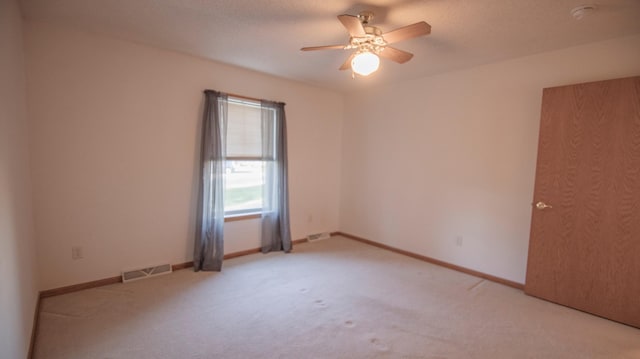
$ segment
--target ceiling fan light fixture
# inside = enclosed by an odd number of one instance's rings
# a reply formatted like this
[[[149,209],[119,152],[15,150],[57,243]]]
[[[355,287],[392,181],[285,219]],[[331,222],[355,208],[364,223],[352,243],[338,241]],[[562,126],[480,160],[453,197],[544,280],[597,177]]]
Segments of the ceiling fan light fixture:
[[[374,14],[368,10],[357,16],[345,14],[338,15],[338,19],[349,33],[349,43],[345,45],[338,45],[303,47],[300,51],[309,51],[335,49],[350,50],[356,50],[340,65],[339,70],[352,70],[351,76],[354,80],[356,75],[367,76],[378,70],[380,63],[380,56],[386,59],[401,64],[405,63],[412,58],[414,54],[387,45],[421,36],[431,34],[431,26],[423,21],[409,25],[384,33],[378,28],[369,24]]]
[[[367,76],[374,72],[378,70],[380,62],[379,57],[375,54],[367,51],[359,53],[354,57],[351,63],[352,70],[359,75],[363,76]]]

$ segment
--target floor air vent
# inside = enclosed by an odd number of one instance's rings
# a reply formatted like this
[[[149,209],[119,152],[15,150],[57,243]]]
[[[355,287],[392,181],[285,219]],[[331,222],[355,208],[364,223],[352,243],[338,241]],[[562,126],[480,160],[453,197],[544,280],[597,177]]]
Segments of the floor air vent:
[[[307,240],[310,242],[316,241],[318,240],[327,239],[331,236],[329,232],[325,232],[321,233],[313,234],[307,236]]]
[[[139,269],[131,270],[122,272],[122,282],[128,282],[146,278],[159,275],[171,273],[172,272],[172,268],[170,264],[163,264],[161,265]]]

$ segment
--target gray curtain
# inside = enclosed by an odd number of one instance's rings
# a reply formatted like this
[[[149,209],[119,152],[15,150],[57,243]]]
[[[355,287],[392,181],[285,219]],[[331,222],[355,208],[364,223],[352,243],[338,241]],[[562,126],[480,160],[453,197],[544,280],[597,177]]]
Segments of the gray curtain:
[[[274,251],[281,251],[289,252],[292,246],[290,230],[289,215],[288,181],[286,121],[284,108],[285,104],[267,101],[261,100],[263,157],[265,161],[264,171],[263,205],[262,220],[261,249],[263,253]]]
[[[224,204],[223,198],[224,190],[224,175],[225,147],[227,112],[227,95],[216,91],[206,90],[204,113],[202,125],[202,136],[200,162],[199,190],[194,252],[194,271],[220,271],[222,266],[223,250]]]

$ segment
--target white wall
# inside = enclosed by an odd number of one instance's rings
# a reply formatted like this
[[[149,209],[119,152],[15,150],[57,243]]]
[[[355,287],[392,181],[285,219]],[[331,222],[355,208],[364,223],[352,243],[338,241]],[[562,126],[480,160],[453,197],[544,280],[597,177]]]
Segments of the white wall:
[[[27,123],[25,77],[22,24],[21,17],[16,0],[0,0],[0,358],[26,358],[29,345],[38,291],[35,244],[33,232],[33,220],[31,206],[31,189],[27,135]]]
[[[38,229],[41,287],[47,289],[114,276],[122,269],[157,263],[181,263],[192,259],[200,120],[203,106],[203,90],[207,88],[254,97],[286,102],[289,136],[291,223],[294,240],[315,232],[336,230],[338,226],[341,133],[343,104],[341,96],[332,92],[246,70],[180,54],[45,24],[28,22],[26,26],[27,71],[34,182],[34,208]],[[225,235],[225,253],[259,247],[258,220],[227,223]],[[71,260],[71,246],[83,246],[84,260]]]
[[[219,63],[36,22],[26,24],[26,47],[35,204],[42,290],[117,275],[121,269],[162,262],[180,263],[191,259],[196,189],[196,168],[203,89],[207,88],[287,102],[291,176],[292,233],[295,239],[314,232],[339,230],[515,281],[524,282],[542,88],[552,86],[640,74],[640,36],[616,39],[369,89],[344,96],[324,90]],[[258,220],[227,223],[225,251],[232,252],[258,247]],[[71,246],[83,246],[85,259],[71,261]],[[463,239],[462,247],[455,244],[458,235]]]
[[[521,283],[525,277],[542,89],[546,87],[636,75],[640,75],[640,35],[565,49],[381,87],[355,93],[345,98],[340,229],[351,234]],[[456,236],[462,236],[462,246],[456,246]]]

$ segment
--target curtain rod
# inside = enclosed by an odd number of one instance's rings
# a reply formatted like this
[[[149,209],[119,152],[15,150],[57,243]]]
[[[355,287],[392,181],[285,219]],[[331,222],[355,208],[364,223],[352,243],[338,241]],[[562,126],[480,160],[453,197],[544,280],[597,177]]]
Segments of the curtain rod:
[[[251,97],[230,93],[226,93],[228,96],[238,98],[247,100],[252,101],[259,102],[263,101],[262,99]],[[278,103],[281,103],[286,105],[286,103],[282,102],[268,100],[264,100],[267,101]],[[213,91],[215,90],[210,90],[208,89],[203,91],[206,93],[208,91]]]

